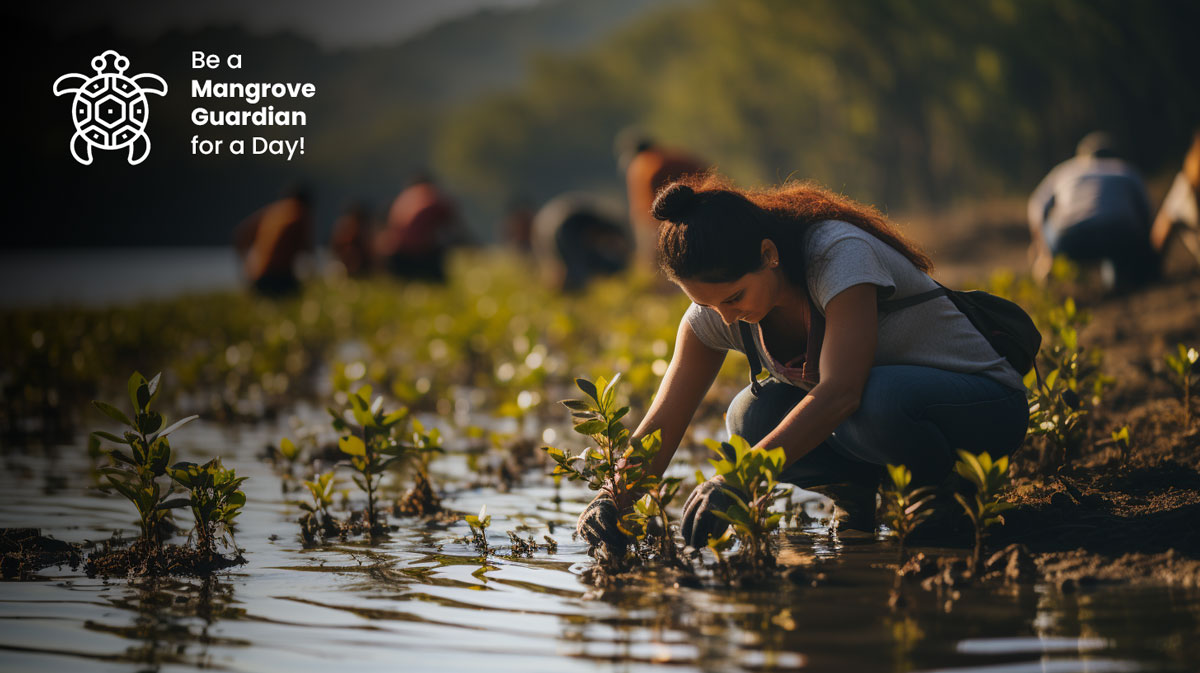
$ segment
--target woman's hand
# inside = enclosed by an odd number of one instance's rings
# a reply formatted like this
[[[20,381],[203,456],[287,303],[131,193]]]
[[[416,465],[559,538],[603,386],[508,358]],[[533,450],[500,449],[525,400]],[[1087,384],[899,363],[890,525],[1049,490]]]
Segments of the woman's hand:
[[[580,515],[577,522],[576,533],[587,541],[590,547],[603,546],[609,555],[622,555],[628,543],[628,538],[619,528],[617,523],[620,515],[620,509],[616,500],[609,489],[603,488]]]
[[[683,515],[681,531],[685,544],[697,549],[705,548],[710,536],[716,537],[724,533],[729,523],[713,515],[714,511],[725,511],[734,500],[724,490],[733,488],[719,474],[698,485],[692,492],[683,506]],[[745,494],[738,495],[745,500]]]

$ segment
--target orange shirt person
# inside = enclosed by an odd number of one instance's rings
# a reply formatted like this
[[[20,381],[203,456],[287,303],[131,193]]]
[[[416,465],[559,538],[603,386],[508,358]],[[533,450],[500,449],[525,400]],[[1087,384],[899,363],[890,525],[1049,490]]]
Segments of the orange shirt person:
[[[661,148],[648,139],[642,139],[636,143],[635,151],[626,168],[626,182],[631,226],[635,233],[636,255],[643,267],[655,269],[654,253],[657,241],[659,222],[655,220],[651,212],[655,197],[663,187],[686,176],[705,173],[708,168],[697,159],[682,152]]]
[[[302,189],[259,210],[240,224],[235,233],[235,246],[243,258],[243,272],[254,289],[266,295],[284,295],[297,291],[299,287],[295,267],[300,254],[313,251],[313,225],[308,195]]]
[[[419,177],[396,198],[389,212],[385,229],[375,237],[375,254],[392,273],[402,277],[444,280],[444,260],[446,252],[452,247],[463,242],[464,237],[457,211],[450,199],[427,177]]]
[[[1200,128],[1193,133],[1192,143],[1184,159],[1183,168],[1177,175],[1157,214],[1151,229],[1151,243],[1158,253],[1166,256],[1173,240],[1177,239],[1194,259],[1196,265],[1200,267]]]

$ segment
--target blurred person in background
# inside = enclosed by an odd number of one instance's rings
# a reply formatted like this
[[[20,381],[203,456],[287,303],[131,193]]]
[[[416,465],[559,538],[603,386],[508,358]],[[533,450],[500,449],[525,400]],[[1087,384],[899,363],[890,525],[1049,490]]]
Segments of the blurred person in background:
[[[302,255],[314,251],[314,242],[310,192],[304,186],[295,186],[286,190],[283,198],[261,209],[242,222],[235,230],[235,247],[242,259],[244,275],[255,291],[268,296],[281,296],[298,292],[299,284],[296,267]]]
[[[372,269],[372,254],[371,245],[374,228],[368,208],[363,203],[355,203],[348,207],[344,213],[336,222],[332,234],[330,244],[332,251],[343,267],[348,276],[355,277],[367,275]]]
[[[1152,227],[1151,241],[1154,248],[1165,260],[1174,241],[1179,241],[1194,259],[1196,268],[1200,268],[1200,220],[1198,204],[1200,200],[1200,128],[1193,132],[1191,145],[1185,157],[1182,170],[1178,173],[1161,206]]]
[[[375,255],[389,271],[398,277],[429,280],[440,282],[445,280],[445,257],[449,250],[467,242],[466,232],[453,201],[426,175],[420,174],[413,178],[408,187],[397,196],[389,211],[385,227],[376,237],[374,243]]]
[[[623,223],[619,211],[591,195],[583,193],[568,193],[557,197],[546,203],[535,215],[532,227],[532,250],[544,280],[550,286],[569,292],[582,290],[594,277],[610,275],[622,271],[627,267],[632,253],[633,241],[628,229]]]
[[[1099,263],[1105,284],[1109,289],[1126,290],[1137,287],[1157,278],[1160,260],[1150,245],[1150,208],[1143,181],[1132,165],[1120,158],[1114,141],[1109,134],[1097,131],[1087,135],[1078,143],[1076,155],[1055,167],[1035,189],[1028,203],[1028,217],[1032,239],[1030,253],[1035,278],[1044,281],[1049,275],[1054,256],[1062,255],[1076,263]]]
[[[682,151],[664,148],[658,145],[653,139],[636,129],[626,129],[619,134],[616,141],[619,164],[626,180],[630,224],[634,234],[635,256],[640,267],[653,273],[658,272],[655,256],[659,223],[650,213],[655,197],[661,189],[672,182],[688,175],[705,173],[708,169],[700,160]]]
[[[519,196],[512,199],[509,204],[505,216],[500,225],[503,238],[506,245],[518,252],[527,254],[532,251],[532,234],[535,212],[527,199]]]

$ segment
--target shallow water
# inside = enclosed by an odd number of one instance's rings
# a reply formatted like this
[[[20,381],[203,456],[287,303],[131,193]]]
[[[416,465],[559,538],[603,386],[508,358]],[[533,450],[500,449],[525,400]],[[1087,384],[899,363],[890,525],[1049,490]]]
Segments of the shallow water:
[[[286,428],[227,429],[198,422],[172,438],[177,451],[194,460],[217,455],[251,479],[245,484],[249,500],[237,536],[249,563],[211,580],[104,581],[67,568],[46,568],[37,581],[0,584],[0,671],[71,670],[121,671],[214,669],[236,671],[550,671],[735,670],[1062,672],[1195,670],[1200,657],[1200,590],[1156,587],[1102,586],[1067,595],[1050,586],[964,590],[957,599],[914,590],[905,609],[887,607],[896,550],[888,543],[865,539],[831,539],[821,527],[789,532],[780,549],[783,562],[813,564],[826,578],[815,587],[783,585],[760,591],[668,586],[654,582],[594,598],[577,575],[591,561],[570,534],[576,514],[589,497],[584,487],[563,487],[561,505],[554,505],[551,481],[534,472],[511,494],[488,489],[447,489],[447,506],[470,513],[486,503],[493,518],[488,539],[501,553],[484,560],[459,538],[467,534],[466,524],[423,526],[399,519],[400,531],[372,544],[354,541],[305,550],[298,540],[298,508],[287,503],[273,470],[253,456],[288,432]],[[114,528],[134,532],[133,514],[125,502],[88,488],[93,479],[80,444],[46,451],[7,446],[0,481],[0,526],[38,526],[47,534],[69,541],[106,538]],[[507,532],[521,525],[556,538],[559,550],[525,559],[508,558]],[[453,454],[435,463],[443,485],[465,477],[465,457]]]

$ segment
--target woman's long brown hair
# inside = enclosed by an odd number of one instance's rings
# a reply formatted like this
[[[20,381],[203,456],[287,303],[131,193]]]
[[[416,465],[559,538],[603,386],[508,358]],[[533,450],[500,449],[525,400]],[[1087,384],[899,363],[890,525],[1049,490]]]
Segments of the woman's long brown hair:
[[[674,279],[695,279],[707,282],[730,282],[762,267],[761,241],[770,238],[779,250],[781,267],[790,281],[801,286],[805,285],[804,236],[811,225],[826,220],[841,220],[863,229],[902,254],[922,271],[929,272],[933,267],[931,259],[906,238],[877,209],[857,202],[810,182],[788,182],[774,187],[739,189],[722,176],[707,174],[687,177],[664,187],[655,202],[653,212],[661,221],[658,248],[659,263],[665,272]]]

